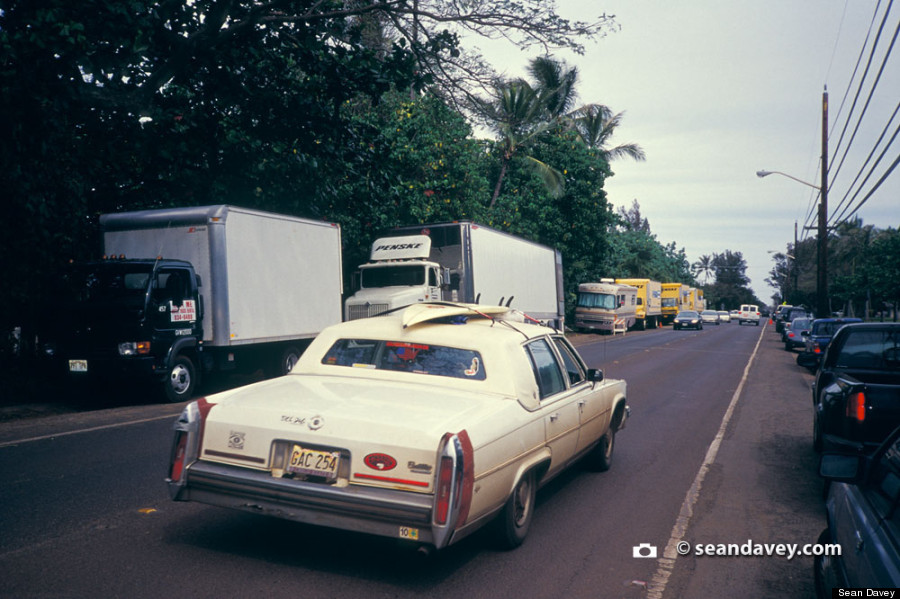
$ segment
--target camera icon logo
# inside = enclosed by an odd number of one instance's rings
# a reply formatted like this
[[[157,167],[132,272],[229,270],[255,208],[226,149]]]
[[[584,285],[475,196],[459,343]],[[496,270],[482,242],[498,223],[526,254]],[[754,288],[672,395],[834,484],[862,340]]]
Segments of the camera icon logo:
[[[657,558],[657,547],[649,544],[650,543],[641,543],[633,548],[633,558]]]

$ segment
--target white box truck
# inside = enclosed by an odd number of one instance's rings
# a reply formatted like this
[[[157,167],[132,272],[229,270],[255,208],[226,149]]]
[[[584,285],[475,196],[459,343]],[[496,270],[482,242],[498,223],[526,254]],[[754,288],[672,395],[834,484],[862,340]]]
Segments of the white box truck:
[[[370,261],[359,268],[359,289],[345,303],[345,319],[350,320],[373,316],[392,309],[422,301],[444,301],[508,306],[521,311],[533,318],[562,330],[565,315],[561,253],[555,249],[468,221],[399,227],[373,242]]]
[[[62,317],[52,352],[69,376],[95,380],[121,375],[134,381],[136,374],[155,378],[169,401],[183,401],[192,395],[201,373],[238,369],[253,370],[263,367],[270,376],[287,373],[308,343],[326,326],[340,322],[343,285],[341,257],[341,230],[339,225],[224,205],[139,211],[101,215],[99,220],[106,257],[102,260],[72,265],[70,287],[77,292]]]

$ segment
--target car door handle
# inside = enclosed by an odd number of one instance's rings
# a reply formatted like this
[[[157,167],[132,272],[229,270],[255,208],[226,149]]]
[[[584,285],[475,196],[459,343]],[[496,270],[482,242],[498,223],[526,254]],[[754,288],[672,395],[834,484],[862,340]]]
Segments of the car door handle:
[[[549,416],[550,421],[553,422],[557,421],[559,418],[559,413],[554,413]]]

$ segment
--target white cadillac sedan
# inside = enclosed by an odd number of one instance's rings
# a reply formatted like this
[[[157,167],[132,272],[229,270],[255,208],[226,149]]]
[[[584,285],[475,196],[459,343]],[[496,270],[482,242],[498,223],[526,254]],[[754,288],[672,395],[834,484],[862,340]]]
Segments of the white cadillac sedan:
[[[288,375],[190,402],[177,421],[167,481],[173,500],[200,502],[307,523],[408,540],[427,550],[446,547],[492,521],[502,545],[512,548],[522,544],[533,516],[536,490],[580,457],[600,472],[610,468],[616,432],[624,428],[628,414],[625,381],[604,378],[601,371],[589,368],[561,333],[547,327],[526,323],[523,315],[507,308],[427,302],[372,318],[338,324],[321,332]]]

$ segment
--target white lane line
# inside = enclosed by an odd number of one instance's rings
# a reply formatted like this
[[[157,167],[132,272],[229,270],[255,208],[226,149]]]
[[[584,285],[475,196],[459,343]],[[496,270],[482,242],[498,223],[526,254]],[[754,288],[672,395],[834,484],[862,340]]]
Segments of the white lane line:
[[[32,442],[63,437],[102,430],[123,427],[166,419],[176,419],[181,412],[172,414],[143,419],[111,424],[83,429],[62,432],[0,443],[0,448],[19,445]]]
[[[647,598],[652,599],[661,599],[673,570],[678,557],[677,546],[685,537],[693,514],[694,507],[699,498],[703,481],[710,467],[715,461],[719,449],[745,383],[748,379],[750,368],[756,356],[767,327],[764,326],[761,332],[753,352],[746,366],[741,380],[724,415],[718,431],[709,447],[704,460],[684,500],[679,514],[673,527],[670,538],[661,557],[657,559],[658,565],[657,570],[648,586]]]

